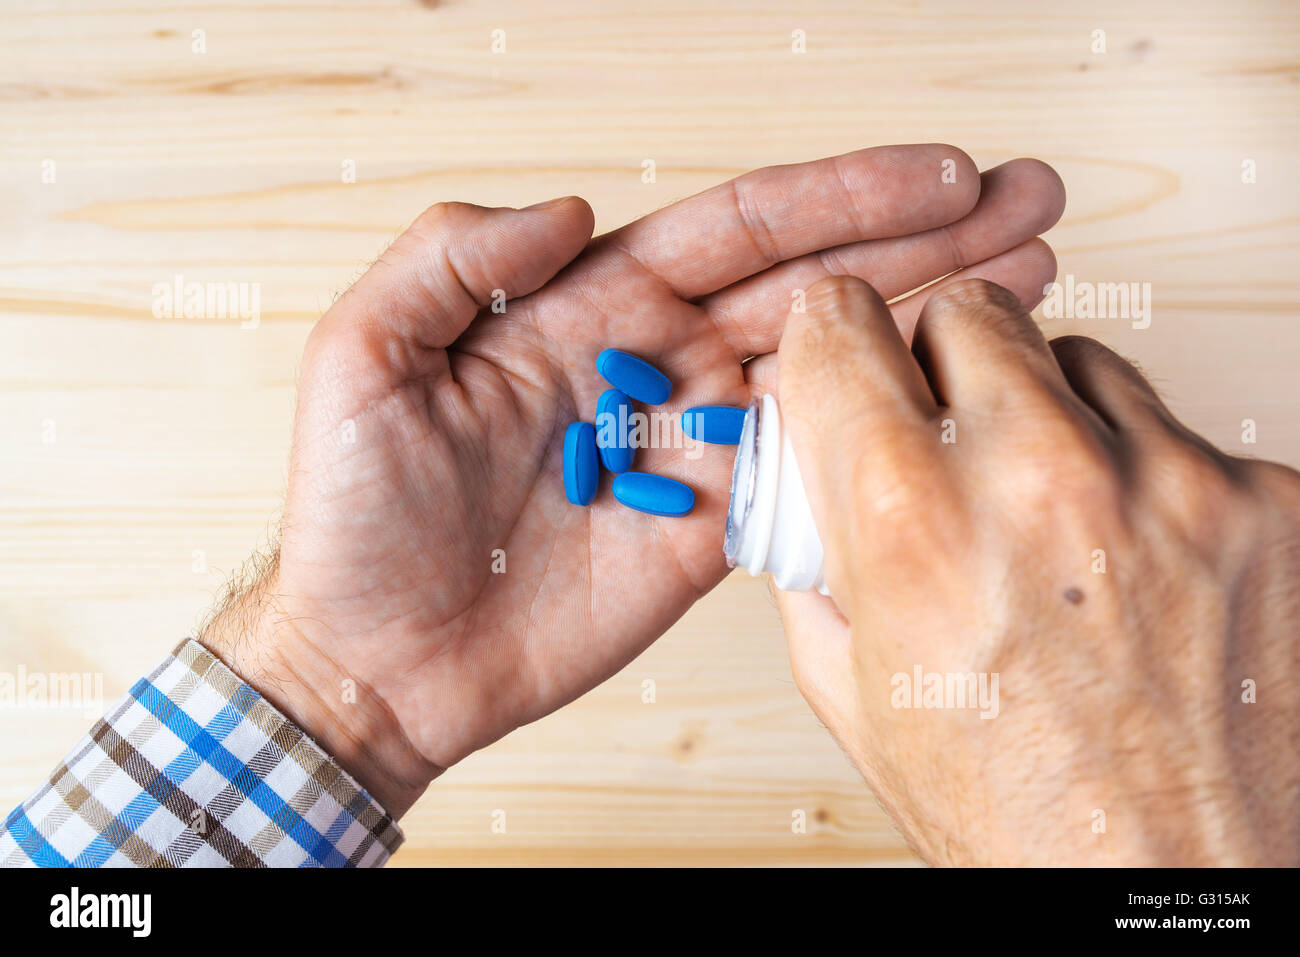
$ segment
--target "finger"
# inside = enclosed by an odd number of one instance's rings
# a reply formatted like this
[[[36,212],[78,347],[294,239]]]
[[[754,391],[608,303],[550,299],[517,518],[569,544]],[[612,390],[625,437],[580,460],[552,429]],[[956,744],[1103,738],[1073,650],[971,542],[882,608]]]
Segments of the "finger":
[[[976,167],[967,155],[950,145],[931,144],[872,148],[808,163],[759,169],[660,210],[600,238],[597,247],[620,249],[670,286],[679,297],[691,299],[716,291],[779,262],[838,245],[870,239],[906,235],[954,222],[966,215],[978,200],[980,182]]]
[[[777,394],[778,388],[778,374],[779,358],[778,353],[769,353],[764,355],[755,357],[744,364],[743,369],[746,382],[751,396],[759,396],[763,394]]]
[[[441,203],[429,208],[409,227],[328,312],[317,328],[325,336],[338,327],[362,328],[386,338],[406,339],[426,348],[446,348],[463,332],[480,309],[491,303],[495,295],[516,298],[538,289],[581,252],[595,227],[590,205],[578,197],[568,197],[527,209],[489,208],[461,203]]]
[[[779,264],[703,298],[700,302],[740,359],[775,350],[793,293],[828,275],[854,275],[867,281],[888,301],[958,269],[988,260],[1033,238],[1055,225],[1064,208],[1065,192],[1060,178],[1050,166],[1033,159],[1016,159],[982,174],[979,201],[966,216],[954,223],[911,235],[857,242],[815,252]]]
[[[1056,258],[1049,245],[1041,239],[1035,238],[1021,245],[982,262],[958,271],[930,286],[891,304],[891,309],[905,342],[912,342],[917,321],[925,305],[933,295],[957,283],[972,279],[980,279],[1005,288],[1016,297],[1023,312],[1028,313],[1042,300],[1044,287],[1054,281],[1057,270]]]
[[[878,495],[887,502],[907,480],[899,463],[930,461],[933,433],[927,424],[937,407],[917,364],[901,338],[885,301],[863,280],[841,276],[821,280],[809,288],[805,313],[790,312],[779,352],[779,390],[782,423],[792,440],[817,526],[826,544],[828,580],[833,593],[837,587],[835,561],[844,551],[835,546],[845,524],[834,516],[849,514],[864,481],[868,482],[867,494]],[[857,467],[860,462],[871,462],[871,476],[860,475]]]
[[[1007,402],[1023,403],[1027,397],[1049,393],[1059,396],[1072,394],[1044,337],[1015,294],[984,279],[967,279],[949,284],[928,297],[915,328],[912,349],[939,403],[971,409],[997,409]]]
[[[1166,428],[1176,420],[1147,380],[1135,366],[1096,340],[1081,336],[1071,335],[1051,340],[1050,347],[1065,377],[1073,391],[1109,425],[1116,430],[1143,431],[1161,427]]]
[[[819,432],[858,420],[859,415],[875,417],[896,416],[909,421],[932,414],[936,406],[916,363],[899,334],[888,306],[872,287],[856,277],[838,276],[820,280],[808,289],[804,312],[790,312],[780,350],[779,379],[784,416],[823,422]]]
[[[792,672],[799,690],[823,724],[843,743],[853,739],[847,732],[858,724],[858,688],[850,624],[830,599],[815,592],[788,592],[776,589],[775,594],[787,640]]]
[[[905,342],[910,342],[917,318],[928,297],[950,283],[972,278],[980,278],[1002,285],[1016,294],[1025,310],[1029,311],[1042,299],[1042,289],[1054,279],[1056,272],[1056,260],[1050,248],[1042,239],[1033,239],[1023,245],[986,261],[961,270],[920,292],[891,304],[890,310]],[[745,376],[751,395],[777,392],[777,353],[754,356],[744,363]]]

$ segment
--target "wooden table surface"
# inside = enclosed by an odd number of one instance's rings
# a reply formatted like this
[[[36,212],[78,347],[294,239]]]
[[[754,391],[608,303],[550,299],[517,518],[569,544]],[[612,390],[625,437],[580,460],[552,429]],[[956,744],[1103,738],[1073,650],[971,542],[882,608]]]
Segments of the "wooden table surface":
[[[395,2],[3,3],[0,7],[0,420],[0,670],[101,671],[110,702],[193,627],[227,575],[263,538],[281,503],[296,360],[307,330],[331,300],[421,208],[444,198],[516,206],[571,192],[590,200],[602,231],[750,168],[894,142],[949,141],[986,167],[1018,155],[1037,155],[1059,168],[1070,192],[1065,220],[1047,236],[1077,282],[1150,282],[1153,321],[1141,330],[1126,319],[1044,319],[1045,332],[1093,334],[1140,362],[1187,421],[1224,449],[1300,464],[1296,253],[1300,248],[1300,6],[1290,2],[1045,4],[1035,0],[801,4]],[[577,703],[473,756],[441,778],[403,822],[410,840],[394,864],[906,864],[915,860],[793,686],[775,608],[764,582],[733,575],[637,662]],[[90,723],[83,713],[0,709],[0,801],[6,810],[31,790]],[[262,322],[154,318],[154,283],[184,281],[260,283]],[[657,702],[642,704],[643,679],[654,678]],[[505,834],[491,829],[496,809],[507,811]],[[795,811],[806,812],[807,834],[792,832]],[[656,182],[641,181],[644,160],[655,160]],[[1245,419],[1254,420],[1257,442],[1242,443]],[[806,53],[792,52],[794,30],[805,31]],[[492,52],[493,30],[504,30],[505,53]]]

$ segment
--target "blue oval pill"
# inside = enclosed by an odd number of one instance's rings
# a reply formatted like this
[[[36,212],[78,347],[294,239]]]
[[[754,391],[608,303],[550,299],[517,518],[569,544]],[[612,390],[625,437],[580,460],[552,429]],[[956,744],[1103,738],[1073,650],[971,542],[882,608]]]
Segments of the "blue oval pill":
[[[565,434],[563,456],[563,475],[566,496],[571,503],[584,506],[591,502],[597,491],[599,476],[599,468],[595,429],[590,423],[574,422],[568,426]]]
[[[682,415],[682,426],[686,434],[691,438],[713,444],[735,445],[739,443],[742,429],[747,410],[743,408],[720,406],[701,406],[688,409]]]
[[[612,385],[634,399],[650,404],[660,404],[667,401],[672,391],[672,385],[665,375],[647,362],[631,354],[614,349],[605,349],[597,357],[597,371]]]
[[[613,484],[613,492],[616,499],[625,506],[654,515],[675,516],[685,515],[692,510],[694,503],[694,493],[690,487],[680,482],[658,475],[640,472],[626,472],[615,477]]]
[[[632,443],[633,424],[631,418],[634,411],[631,399],[622,391],[612,388],[605,391],[598,399],[595,420],[596,440],[602,462],[606,469],[614,473],[622,473],[631,468],[635,452]]]

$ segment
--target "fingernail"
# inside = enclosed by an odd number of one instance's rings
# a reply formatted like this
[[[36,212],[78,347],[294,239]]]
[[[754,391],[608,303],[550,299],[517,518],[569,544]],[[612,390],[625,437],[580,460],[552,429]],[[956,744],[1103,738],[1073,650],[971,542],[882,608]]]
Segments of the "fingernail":
[[[525,211],[546,209],[560,204],[572,197],[564,196],[544,202],[531,205],[523,208]]]

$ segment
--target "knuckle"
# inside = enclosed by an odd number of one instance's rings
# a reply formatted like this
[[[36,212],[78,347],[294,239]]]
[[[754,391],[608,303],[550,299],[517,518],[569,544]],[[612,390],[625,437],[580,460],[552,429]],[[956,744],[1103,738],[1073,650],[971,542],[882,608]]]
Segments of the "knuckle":
[[[320,322],[307,337],[300,366],[300,380],[314,380],[320,378],[340,378],[343,374],[341,370],[350,370],[347,374],[354,375],[362,368],[380,368],[389,361],[385,347],[386,337],[376,333],[372,323],[363,317],[357,317],[345,325],[329,328]]]
[[[1159,405],[1159,398],[1146,376],[1136,364],[1098,341],[1084,336],[1071,335],[1054,339],[1049,343],[1058,364],[1067,375],[1085,375],[1101,384],[1110,383],[1123,383],[1132,388],[1131,394],[1144,397]]]
[[[1011,462],[1015,462],[1010,478],[1017,500],[1030,507],[1048,512],[1055,511],[1058,503],[1072,510],[1116,511],[1119,498],[1120,482],[1114,454],[1105,441],[1088,424],[1065,412],[1054,413],[1055,421],[1044,423],[1041,428],[1015,430],[1023,438],[1019,447],[1012,450]]]
[[[948,284],[934,293],[927,302],[927,307],[941,315],[959,314],[972,311],[982,313],[999,312],[1017,315],[1023,311],[1022,305],[1014,293],[986,279],[980,278],[968,278]]]
[[[1116,471],[1080,473],[1069,478],[1066,491],[1055,510],[1066,512],[1060,519],[1060,534],[1062,539],[1075,544],[1082,543],[1089,549],[1099,541],[1127,541],[1127,524],[1123,484]]]
[[[1213,449],[1202,447],[1175,437],[1148,453],[1146,472],[1150,496],[1155,505],[1187,538],[1195,540],[1217,540],[1231,527],[1236,525],[1251,503],[1250,470]]]
[[[805,292],[806,313],[816,316],[832,316],[850,314],[869,306],[872,300],[873,292],[870,286],[862,279],[848,275],[837,275],[823,278],[812,284]]]
[[[821,280],[807,290],[805,298],[805,315],[791,318],[790,333],[781,343],[780,387],[783,404],[789,398],[797,405],[824,409],[828,393],[837,394],[842,401],[852,403],[866,375],[861,355],[860,330],[855,322],[840,320],[857,318],[872,307],[874,292],[863,280],[848,276],[836,276]]]
[[[887,426],[881,426],[863,445],[864,452],[852,463],[857,509],[854,518],[872,538],[897,538],[903,542],[913,541],[918,532],[923,535],[931,528],[937,536],[949,524],[956,504],[954,490],[947,473],[933,457],[908,436],[892,437]]]
[[[466,203],[444,201],[433,204],[418,215],[412,224],[409,231],[426,236],[440,234],[462,221],[471,207]]]
[[[1300,472],[1281,463],[1252,459],[1234,459],[1235,463],[1240,469],[1249,490],[1254,497],[1277,507],[1283,512],[1290,515],[1300,515]]]
[[[1087,364],[1107,352],[1106,348],[1098,341],[1089,337],[1074,334],[1053,338],[1049,344],[1058,361],[1063,367]]]
[[[925,343],[932,337],[949,337],[964,339],[977,336],[983,341],[1004,340],[1010,344],[1041,349],[1044,343],[1041,332],[1015,295],[1002,287],[983,279],[964,279],[939,290],[925,303],[917,329],[917,336]]]

